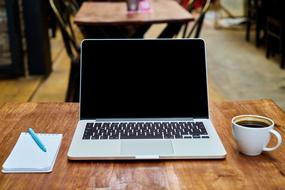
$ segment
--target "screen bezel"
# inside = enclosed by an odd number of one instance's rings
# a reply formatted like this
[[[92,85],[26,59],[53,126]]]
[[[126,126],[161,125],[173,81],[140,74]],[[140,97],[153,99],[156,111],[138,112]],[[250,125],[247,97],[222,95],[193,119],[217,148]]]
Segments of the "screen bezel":
[[[81,97],[82,89],[81,91],[82,85],[82,68],[83,64],[84,64],[82,60],[83,52],[88,46],[84,44],[95,43],[97,42],[95,41],[107,41],[105,40],[112,41],[120,41],[120,43],[123,41],[138,41],[136,40],[144,41],[149,41],[148,42],[145,43],[152,43],[150,41],[159,41],[157,40],[164,41],[191,41],[195,41],[198,46],[200,47],[196,47],[202,50],[204,55],[205,78],[206,77],[205,82],[206,80],[205,88],[206,86],[205,92],[206,90],[206,100],[205,98],[206,104],[206,109],[202,112],[206,112],[205,113],[204,115],[198,118],[203,118],[208,119],[209,117],[209,106],[208,85],[208,80],[207,65],[206,50],[205,43],[203,39],[85,39],[81,42],[81,46],[80,67],[80,94],[79,96],[80,110],[79,114],[80,120],[101,119],[134,119],[138,118],[143,119],[146,117],[137,117],[133,118],[129,117],[120,118],[106,117],[96,117],[94,114],[94,117],[90,118],[91,117],[86,117],[82,114],[82,110],[84,109],[82,106],[82,101]],[[184,116],[178,118],[194,118],[194,117],[190,115],[186,117]],[[146,119],[153,119],[156,117],[149,117]],[[170,117],[159,117],[161,120],[161,118],[165,119]]]

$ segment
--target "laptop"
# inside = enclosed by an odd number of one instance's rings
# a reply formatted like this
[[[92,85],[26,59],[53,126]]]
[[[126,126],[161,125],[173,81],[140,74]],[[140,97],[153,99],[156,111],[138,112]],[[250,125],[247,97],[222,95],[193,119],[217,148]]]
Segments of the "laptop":
[[[225,158],[226,152],[222,143],[209,117],[205,44],[202,39],[97,39],[93,40],[84,40],[81,45],[80,113],[80,117],[68,152],[68,160],[97,160],[160,159],[218,159]]]

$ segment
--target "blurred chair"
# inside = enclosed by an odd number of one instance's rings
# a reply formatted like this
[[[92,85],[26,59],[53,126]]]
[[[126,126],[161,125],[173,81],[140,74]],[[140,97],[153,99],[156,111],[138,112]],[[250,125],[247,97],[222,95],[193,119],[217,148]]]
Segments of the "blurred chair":
[[[71,66],[69,76],[68,86],[66,96],[66,101],[71,102],[78,102],[79,100],[79,94],[80,72],[80,47],[77,42],[76,39],[75,33],[71,23],[71,17],[78,11],[79,7],[76,2],[77,1],[71,0],[49,0],[50,4],[51,7],[55,15],[59,28],[61,32],[66,51],[71,61]]]
[[[50,37],[54,38],[56,37],[57,23],[55,16],[50,6],[49,5],[47,12],[48,10],[48,23],[49,33]]]
[[[264,32],[265,28],[265,11],[264,0],[246,0],[246,12],[247,16],[246,29],[246,41],[250,41],[250,37],[251,27],[255,22],[255,39],[256,47],[259,47],[261,43],[262,38],[261,35],[262,29]]]
[[[272,56],[277,52],[280,52],[281,60],[280,67],[283,68],[285,67],[285,46],[284,48],[285,42],[285,17],[283,12],[282,1],[284,0],[267,0],[266,3],[267,10],[266,15],[266,45],[266,57],[268,58]]]
[[[271,16],[268,16],[266,20],[267,31],[266,36],[266,40],[267,44],[266,49],[266,57],[269,58],[272,56],[274,56],[276,52],[280,52],[282,55],[282,43],[281,45],[282,39],[282,32],[284,29],[284,21],[282,24],[282,20],[280,20]],[[284,63],[283,64],[282,62],[281,67],[284,68]]]
[[[208,10],[210,6],[211,0],[200,0],[201,6],[200,8],[198,17],[196,18],[195,19],[194,23],[190,23],[190,25],[193,24],[192,25],[189,32],[189,28],[188,30],[189,23],[188,23],[184,26],[183,37],[184,38],[191,38],[189,37],[199,38],[200,34],[203,24],[205,15]],[[188,11],[192,14],[195,9],[195,8],[196,7],[192,6],[196,4],[194,3],[198,1],[196,0],[190,0],[187,6]]]

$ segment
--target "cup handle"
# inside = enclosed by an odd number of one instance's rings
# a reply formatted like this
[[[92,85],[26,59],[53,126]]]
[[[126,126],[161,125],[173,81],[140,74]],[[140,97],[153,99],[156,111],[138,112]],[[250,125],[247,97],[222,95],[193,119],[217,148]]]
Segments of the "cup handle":
[[[282,139],[281,135],[275,130],[273,129],[272,128],[269,132],[275,135],[277,139],[277,144],[273,147],[269,148],[267,147],[263,148],[263,151],[272,151],[276,149],[281,145]]]

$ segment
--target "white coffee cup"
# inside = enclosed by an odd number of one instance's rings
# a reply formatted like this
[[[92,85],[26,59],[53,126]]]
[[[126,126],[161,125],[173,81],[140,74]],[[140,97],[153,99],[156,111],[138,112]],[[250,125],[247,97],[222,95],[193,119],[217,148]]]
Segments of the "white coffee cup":
[[[246,155],[253,156],[259,155],[264,151],[272,151],[276,149],[281,145],[282,139],[281,135],[274,129],[274,121],[271,119],[266,117],[255,115],[240,115],[232,118],[232,132],[239,149],[239,151]],[[275,135],[277,139],[277,144],[273,147],[266,147],[270,140],[271,134]]]

